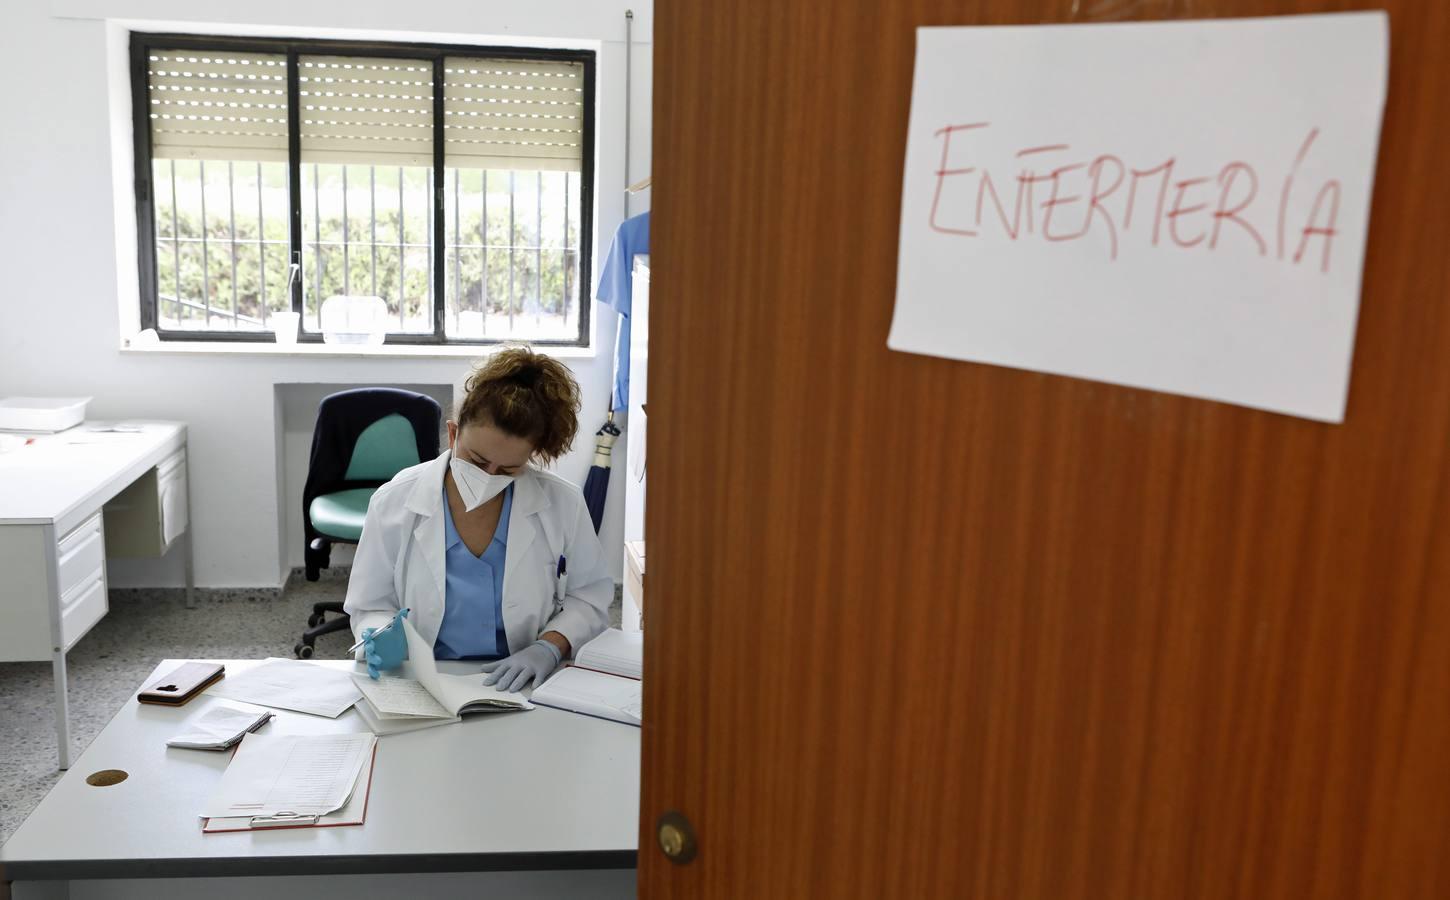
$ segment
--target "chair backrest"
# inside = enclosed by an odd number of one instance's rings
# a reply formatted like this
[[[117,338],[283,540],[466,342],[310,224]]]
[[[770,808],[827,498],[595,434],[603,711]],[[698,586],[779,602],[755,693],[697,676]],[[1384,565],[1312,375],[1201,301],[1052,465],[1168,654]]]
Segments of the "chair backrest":
[[[319,404],[303,504],[320,494],[347,488],[383,484],[402,469],[438,456],[443,415],[439,403],[426,395],[394,388],[372,387],[347,390],[328,395]]]
[[[344,477],[345,481],[387,481],[400,471],[419,462],[416,439],[412,425],[401,414],[392,413],[369,425],[357,438]]]

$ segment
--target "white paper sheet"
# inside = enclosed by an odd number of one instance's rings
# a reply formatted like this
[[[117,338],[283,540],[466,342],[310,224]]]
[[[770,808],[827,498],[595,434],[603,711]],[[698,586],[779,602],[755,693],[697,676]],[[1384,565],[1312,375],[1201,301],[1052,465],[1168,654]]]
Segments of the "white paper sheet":
[[[360,699],[361,695],[348,672],[331,669],[298,660],[270,659],[265,663],[233,676],[229,676],[207,690],[211,695],[264,706],[291,710],[333,718],[339,716]]]
[[[894,349],[1148,388],[1336,422],[1344,416],[1387,71],[1388,19],[1382,12],[1250,19],[1083,25],[919,29],[903,183],[896,305],[888,345]]]
[[[437,669],[432,646],[419,635],[413,625],[405,617],[402,621],[408,648],[408,660],[404,671],[414,679],[430,694],[446,707],[450,714],[456,713],[457,709],[447,703]]]
[[[349,797],[366,758],[373,752],[376,736],[369,733],[325,735],[246,735],[201,814],[205,817],[265,816],[286,812],[302,815],[322,815],[339,809]]]
[[[275,715],[269,710],[245,710],[221,704],[217,704],[184,723],[184,731],[167,740],[167,746],[190,749],[217,750],[226,749],[241,739],[244,734],[258,729]]]

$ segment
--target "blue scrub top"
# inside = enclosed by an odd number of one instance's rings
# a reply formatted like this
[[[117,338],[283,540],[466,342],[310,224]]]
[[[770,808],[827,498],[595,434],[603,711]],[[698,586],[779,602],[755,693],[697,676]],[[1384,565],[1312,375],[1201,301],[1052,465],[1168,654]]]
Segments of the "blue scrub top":
[[[628,410],[628,393],[630,366],[630,318],[632,303],[632,280],[634,255],[649,253],[650,213],[646,212],[623,221],[617,229],[596,290],[596,299],[615,309],[620,316],[615,364],[615,383],[612,398],[613,409],[617,412]]]
[[[481,556],[475,556],[460,537],[455,525],[444,487],[446,592],[444,616],[434,647],[437,659],[493,659],[509,655],[502,614],[502,597],[508,528],[511,511],[513,484],[505,489],[502,508],[493,538]]]

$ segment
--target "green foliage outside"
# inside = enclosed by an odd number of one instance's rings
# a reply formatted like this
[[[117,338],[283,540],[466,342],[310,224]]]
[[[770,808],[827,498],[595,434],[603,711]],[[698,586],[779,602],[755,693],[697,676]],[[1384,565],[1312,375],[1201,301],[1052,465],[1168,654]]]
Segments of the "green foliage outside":
[[[262,329],[266,313],[291,308],[287,287],[289,241],[285,165],[207,163],[204,168],[206,192],[205,252],[201,211],[203,167],[192,161],[176,162],[175,198],[170,160],[155,161],[158,293],[163,327]],[[445,288],[450,320],[460,310],[482,310],[489,323],[510,315],[558,322],[577,301],[578,196],[576,175],[517,173],[511,185],[508,172],[448,171]],[[342,212],[343,165],[304,167],[302,280],[308,322],[314,323],[320,299],[344,293],[381,296],[402,320],[397,330],[431,330],[429,171],[348,166],[346,229]],[[487,248],[478,229],[487,203]],[[210,297],[211,322],[202,308]],[[509,202],[514,199],[511,232]]]

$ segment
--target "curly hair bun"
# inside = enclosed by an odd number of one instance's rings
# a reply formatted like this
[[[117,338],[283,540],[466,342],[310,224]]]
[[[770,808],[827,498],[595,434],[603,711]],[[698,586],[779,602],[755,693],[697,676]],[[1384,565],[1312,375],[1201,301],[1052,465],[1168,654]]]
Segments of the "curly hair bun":
[[[535,458],[547,464],[567,452],[577,432],[577,415],[582,406],[579,386],[566,366],[553,358],[521,346],[499,350],[479,363],[464,384],[466,395],[458,414],[459,427],[477,423],[491,424],[514,436],[527,440],[535,447]]]

